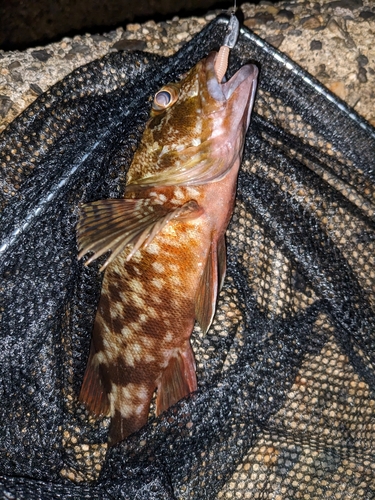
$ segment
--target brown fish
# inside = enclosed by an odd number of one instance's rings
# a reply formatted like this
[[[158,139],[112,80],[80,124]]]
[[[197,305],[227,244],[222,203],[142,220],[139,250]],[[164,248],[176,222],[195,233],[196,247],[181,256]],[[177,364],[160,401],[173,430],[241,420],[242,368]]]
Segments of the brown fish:
[[[189,340],[196,319],[206,333],[215,313],[217,296],[225,276],[226,254],[224,234],[233,210],[238,171],[254,99],[258,70],[253,64],[244,65],[226,84],[218,82],[215,72],[216,53],[212,53],[187,73],[181,81],[164,86],[155,96],[150,117],[128,173],[125,198],[116,200],[102,200],[84,205],[78,225],[79,257],[93,251],[87,264],[111,249],[111,254],[104,265],[106,269],[93,334],[90,355],[79,399],[93,412],[112,416],[108,442],[113,445],[139,429],[147,422],[151,398],[156,388],[156,414],[160,413],[197,388],[194,357]]]

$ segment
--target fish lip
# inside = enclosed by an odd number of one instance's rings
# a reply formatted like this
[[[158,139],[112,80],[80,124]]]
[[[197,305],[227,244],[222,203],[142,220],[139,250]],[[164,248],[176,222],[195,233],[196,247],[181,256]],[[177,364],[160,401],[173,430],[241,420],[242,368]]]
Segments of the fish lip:
[[[250,94],[255,88],[254,82],[256,82],[258,74],[258,68],[253,64],[246,64],[239,69],[227,82],[219,84],[224,95],[227,101],[232,95],[238,87],[245,82],[247,83],[246,87],[251,85],[252,88]]]
[[[223,83],[218,82],[216,76],[214,66],[217,55],[217,52],[211,52],[206,60],[206,69],[207,87],[211,97],[218,101],[228,101],[239,86],[248,87],[248,95],[253,102],[258,74],[258,68],[253,64],[246,64],[239,69],[229,80]]]

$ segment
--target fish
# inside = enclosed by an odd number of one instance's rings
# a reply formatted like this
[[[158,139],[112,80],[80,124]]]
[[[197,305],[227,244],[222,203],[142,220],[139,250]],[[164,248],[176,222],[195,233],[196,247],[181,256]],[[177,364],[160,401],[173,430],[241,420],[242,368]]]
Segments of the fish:
[[[156,416],[197,389],[196,367],[190,339],[196,320],[205,334],[214,318],[218,294],[223,284],[226,271],[226,253],[225,232],[234,208],[237,178],[246,134],[249,125],[257,86],[258,70],[255,64],[245,64],[227,81],[219,81],[215,71],[216,52],[212,52],[200,61],[178,81],[163,86],[154,96],[150,116],[128,171],[123,198],[92,201],[81,206],[77,230],[79,259],[91,253],[86,265],[104,255],[108,255],[101,269],[104,273],[101,293],[93,329],[89,357],[79,397],[92,414],[111,416],[107,443],[112,447],[147,424],[151,401],[156,391]]]

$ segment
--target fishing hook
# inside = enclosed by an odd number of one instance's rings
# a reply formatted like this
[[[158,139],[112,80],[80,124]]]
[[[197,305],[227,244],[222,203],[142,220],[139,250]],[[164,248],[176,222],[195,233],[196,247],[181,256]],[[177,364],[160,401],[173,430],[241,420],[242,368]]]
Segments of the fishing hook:
[[[218,82],[221,83],[226,72],[228,67],[229,53],[232,48],[236,45],[238,39],[240,26],[239,27],[239,22],[233,11],[228,24],[228,31],[224,39],[223,45],[221,46],[216,59],[214,67],[215,72]]]

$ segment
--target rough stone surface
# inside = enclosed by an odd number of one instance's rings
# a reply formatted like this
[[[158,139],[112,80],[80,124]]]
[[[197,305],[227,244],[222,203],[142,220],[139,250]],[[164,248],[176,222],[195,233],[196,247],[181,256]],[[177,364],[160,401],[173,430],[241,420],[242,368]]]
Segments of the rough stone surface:
[[[375,4],[370,0],[344,0],[327,3],[322,0],[310,3],[303,0],[288,0],[277,4],[261,1],[259,5],[243,4],[244,23],[260,36],[285,53],[350,105],[375,126],[375,44],[368,43],[375,36]],[[176,51],[221,11],[210,11],[204,17],[174,18],[158,23],[151,20],[142,24],[129,24],[110,32],[93,35],[89,34],[67,38],[43,47],[31,48],[24,51],[0,52],[0,131],[36,98],[40,90],[44,91],[74,69],[112,51],[140,49],[168,56]]]
[[[112,48],[117,49],[115,50],[122,51],[145,50],[147,46],[146,42],[145,42],[141,40],[129,40],[125,38],[118,41],[114,44],[113,44]]]
[[[312,40],[310,44],[310,49],[313,50],[321,50],[322,48],[322,42],[318,40]]]
[[[37,51],[32,51],[31,54],[34,58],[42,62],[46,62],[48,59],[52,57],[46,50],[35,50]]]

